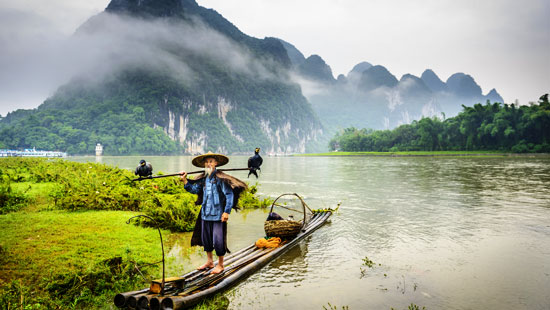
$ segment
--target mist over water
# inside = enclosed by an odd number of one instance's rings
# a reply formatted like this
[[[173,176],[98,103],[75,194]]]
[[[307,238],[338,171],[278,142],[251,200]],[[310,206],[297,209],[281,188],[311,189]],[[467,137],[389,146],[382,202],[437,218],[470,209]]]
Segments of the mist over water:
[[[340,211],[326,224],[291,250],[227,292],[231,309],[321,309],[330,303],[339,307],[346,305],[351,309],[406,309],[411,303],[431,309],[547,309],[550,304],[550,192],[550,157],[438,158],[347,157],[343,158],[317,157],[265,157],[259,181],[261,194],[274,197],[287,192],[298,192],[312,208],[334,207],[341,200]],[[229,225],[229,247],[235,251],[263,236],[264,209],[231,214]],[[170,250],[170,254],[187,271],[204,259],[200,250],[187,251],[188,233]],[[197,170],[191,166],[191,156],[175,157],[147,157],[156,171],[172,172]],[[103,157],[101,162],[133,170],[141,157]],[[229,168],[243,167],[247,157],[231,157]],[[372,269],[362,265],[366,256],[375,263]],[[69,159],[80,161],[95,161],[94,157]],[[246,179],[245,171],[234,176]]]

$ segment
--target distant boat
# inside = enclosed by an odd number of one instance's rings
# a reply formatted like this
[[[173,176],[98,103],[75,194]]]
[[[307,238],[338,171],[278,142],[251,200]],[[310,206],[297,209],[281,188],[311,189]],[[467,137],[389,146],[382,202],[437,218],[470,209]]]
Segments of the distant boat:
[[[36,150],[35,148],[31,149],[24,149],[23,151],[17,150],[0,149],[0,157],[35,157],[58,158],[63,158],[67,157],[67,153],[64,152],[52,151]]]

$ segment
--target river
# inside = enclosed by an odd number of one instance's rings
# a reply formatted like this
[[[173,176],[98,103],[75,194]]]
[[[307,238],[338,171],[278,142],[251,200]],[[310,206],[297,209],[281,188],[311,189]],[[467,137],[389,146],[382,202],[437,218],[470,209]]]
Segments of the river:
[[[237,285],[226,294],[232,309],[330,309],[328,303],[337,307],[348,306],[349,310],[366,309],[406,309],[411,303],[429,309],[550,309],[550,157],[265,157],[259,181],[259,191],[261,195],[274,197],[283,193],[299,193],[312,208],[334,207],[341,201],[339,212],[332,217],[330,222],[315,232],[296,247]],[[229,225],[229,246],[236,250],[249,244],[263,235],[264,209],[231,214]],[[173,261],[189,270],[203,259],[201,252],[187,249],[188,234],[184,234],[181,242],[175,242],[169,252]],[[155,172],[162,171],[166,173],[194,170],[189,156],[159,157],[150,156],[144,158],[153,164]],[[104,157],[96,160],[130,170],[136,167],[141,157]],[[231,156],[227,168],[245,167],[247,157]],[[76,161],[96,161],[95,157],[70,157]],[[365,257],[375,263],[371,269],[363,264]],[[235,176],[246,180],[246,172],[234,172]]]

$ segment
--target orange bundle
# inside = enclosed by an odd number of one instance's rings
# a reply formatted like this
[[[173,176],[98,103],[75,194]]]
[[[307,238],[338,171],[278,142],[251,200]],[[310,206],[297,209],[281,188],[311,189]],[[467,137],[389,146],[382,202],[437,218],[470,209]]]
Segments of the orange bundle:
[[[268,239],[265,238],[261,238],[256,241],[255,245],[259,248],[275,248],[279,246],[281,242],[281,238],[277,237],[273,237]]]

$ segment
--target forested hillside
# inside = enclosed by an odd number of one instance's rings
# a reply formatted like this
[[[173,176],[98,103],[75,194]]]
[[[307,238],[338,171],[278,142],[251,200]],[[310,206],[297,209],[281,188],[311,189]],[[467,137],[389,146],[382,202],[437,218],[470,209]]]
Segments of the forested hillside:
[[[80,27],[72,39],[76,46],[89,46],[89,55],[82,60],[90,63],[86,70],[61,87],[37,109],[10,113],[0,121],[0,148],[33,148],[65,151],[71,154],[93,154],[96,143],[104,145],[105,155],[142,154],[203,153],[207,151],[228,152],[249,152],[258,146],[267,152],[305,152],[308,144],[313,143],[322,132],[320,123],[298,85],[292,82],[288,75],[290,60],[280,41],[271,38],[257,39],[246,35],[215,11],[201,7],[193,0],[147,0],[143,1],[113,0],[105,11],[93,17]]]
[[[104,12],[92,17],[78,28],[67,48],[74,48],[82,64],[82,71],[61,87],[37,109],[15,111],[0,119],[0,148],[32,148],[65,151],[71,154],[93,154],[96,143],[102,143],[106,155],[203,153],[209,151],[231,153],[248,153],[257,146],[267,153],[298,153],[326,151],[327,144],[337,131],[348,127],[382,129],[391,129],[403,124],[411,124],[400,128],[415,128],[423,116],[437,122],[436,117],[455,117],[463,106],[470,107],[479,102],[503,102],[502,98],[494,88],[485,95],[472,76],[462,73],[454,73],[444,82],[431,70],[427,70],[419,77],[407,73],[399,79],[383,66],[361,61],[346,75],[341,74],[335,79],[329,65],[318,55],[305,56],[290,43],[274,38],[259,39],[247,35],[214,10],[199,6],[195,0],[112,0]],[[419,148],[418,142],[403,144],[404,148]],[[467,147],[477,144],[473,137]]]
[[[393,130],[380,130],[348,128],[336,135],[330,142],[330,150],[353,151],[419,151],[494,150],[509,151],[517,153],[534,152],[543,152],[550,153],[550,105],[547,94],[540,97],[538,103],[527,106],[519,106],[497,103],[476,104],[472,107],[463,106],[463,111],[455,117],[442,120],[436,117],[424,118],[406,125],[402,125]]]

